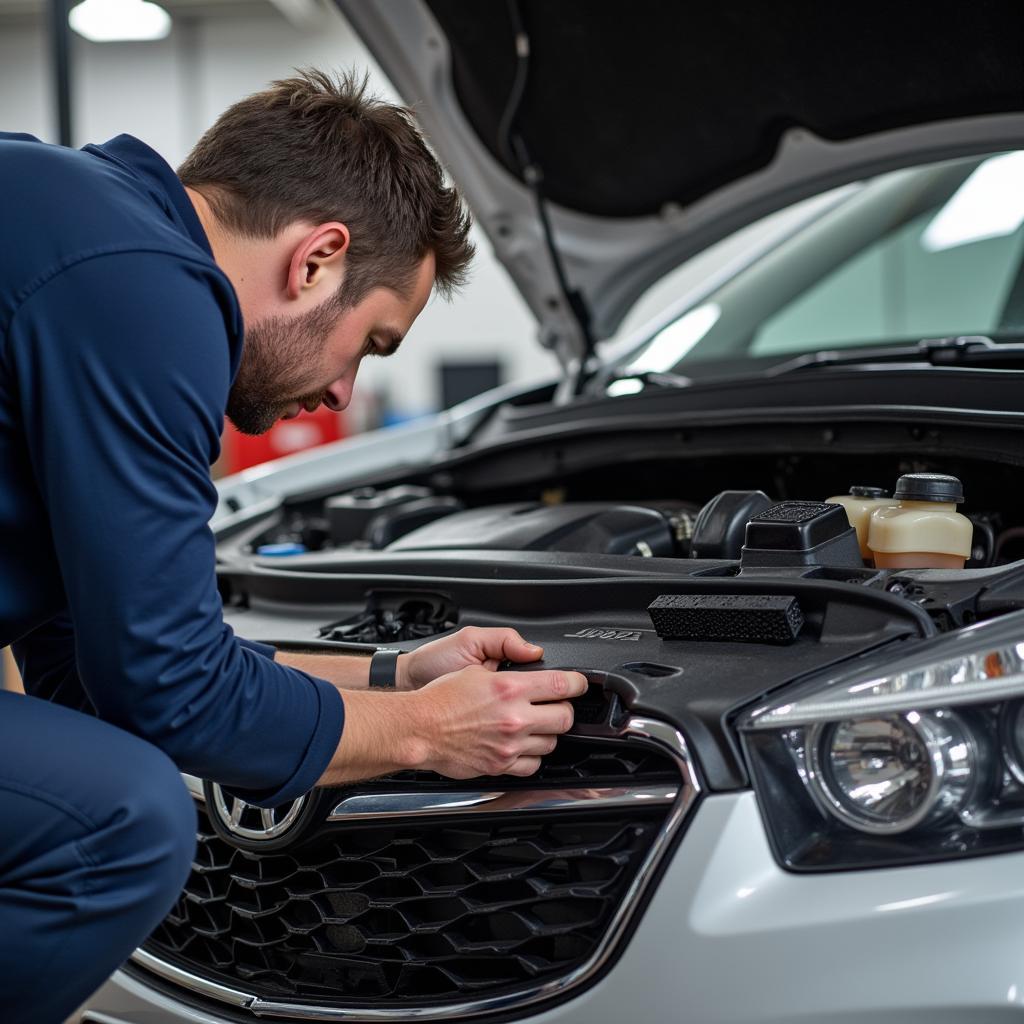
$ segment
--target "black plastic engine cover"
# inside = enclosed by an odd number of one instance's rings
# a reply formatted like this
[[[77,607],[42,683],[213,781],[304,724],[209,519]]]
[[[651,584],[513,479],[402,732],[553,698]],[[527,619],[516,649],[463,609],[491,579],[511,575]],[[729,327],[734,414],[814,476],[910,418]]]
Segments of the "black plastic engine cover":
[[[454,575],[419,580],[449,600],[458,613],[458,625],[512,627],[544,649],[543,662],[516,665],[516,671],[570,668],[585,672],[593,683],[617,695],[623,712],[674,722],[686,736],[709,791],[729,791],[748,785],[745,770],[728,721],[729,715],[784,684],[893,641],[932,634],[936,628],[928,614],[912,600],[861,584],[873,572],[846,570],[836,579],[826,575],[716,575],[736,565],[677,559],[618,560],[650,568],[643,574],[580,578],[571,567],[562,566],[563,579],[505,576],[511,561],[492,561],[475,554],[446,553],[434,557]],[[387,576],[376,563],[374,573],[270,573],[265,570],[229,570],[237,603],[225,609],[226,620],[243,636],[307,651],[325,622],[354,616],[366,609],[367,591],[408,587],[408,576]],[[652,628],[648,607],[661,596],[686,596],[714,602],[724,598],[795,598],[805,623],[793,643],[781,644],[760,639],[665,639]],[[408,571],[408,555],[376,555],[394,562],[394,572]],[[339,652],[356,653],[358,644],[327,644]],[[476,558],[478,575],[468,576]],[[409,650],[416,641],[395,644]],[[684,566],[694,575],[680,575]]]
[[[432,493],[429,488],[403,485],[381,490],[374,488],[364,488],[328,498],[324,503],[323,512],[328,525],[331,543],[335,545],[347,544],[362,538],[369,524],[382,512],[412,502],[431,497]]]
[[[455,513],[407,534],[388,547],[389,551],[457,550],[480,549],[552,551],[653,556],[669,556],[676,553],[676,544],[671,526],[666,516],[655,508],[599,503],[575,503],[551,506],[534,503],[496,505]]]

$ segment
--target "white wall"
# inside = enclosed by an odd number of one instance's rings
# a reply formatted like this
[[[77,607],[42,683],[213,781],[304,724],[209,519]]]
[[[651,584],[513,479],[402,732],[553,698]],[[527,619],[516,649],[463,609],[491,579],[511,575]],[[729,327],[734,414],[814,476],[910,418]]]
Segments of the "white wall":
[[[41,30],[29,27],[4,28],[0,25],[0,126],[7,131],[24,131],[51,140],[53,136],[50,127],[50,112],[51,102],[49,90],[48,67],[43,50],[44,36]]]
[[[299,31],[268,9],[263,13],[244,12],[233,18],[177,19],[170,38],[161,42],[133,44],[93,44],[75,37],[73,52],[73,92],[76,144],[104,140],[124,131],[140,137],[175,166],[198,136],[226,106],[300,66],[335,67],[370,66],[374,90],[388,98],[398,99],[341,16],[329,11],[317,31]],[[360,380],[364,388],[387,389],[397,410],[407,415],[430,410],[439,401],[436,367],[439,360],[500,359],[508,379],[537,380],[556,371],[555,360],[536,345],[534,321],[482,237],[477,237],[479,252],[469,285],[451,306],[433,298],[397,357],[386,362],[367,361]],[[41,25],[0,23],[0,130],[28,132],[53,142],[46,35]]]

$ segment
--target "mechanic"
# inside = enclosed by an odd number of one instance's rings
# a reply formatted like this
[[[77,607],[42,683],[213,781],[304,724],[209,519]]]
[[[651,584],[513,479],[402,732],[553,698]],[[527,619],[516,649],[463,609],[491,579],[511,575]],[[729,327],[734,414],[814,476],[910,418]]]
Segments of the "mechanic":
[[[406,111],[370,98],[360,78],[305,71],[231,107],[202,138],[176,175],[152,149],[128,135],[75,152],[12,133],[0,135],[4,244],[0,252],[0,647],[12,644],[28,695],[0,691],[0,1018],[7,1024],[59,1022],[100,985],[165,915],[180,892],[194,851],[196,812],[178,771],[223,783],[248,803],[274,807],[311,789],[418,767],[460,779],[482,774],[530,775],[573,720],[569,699],[587,687],[577,672],[496,672],[499,661],[531,662],[543,653],[510,629],[465,629],[397,659],[393,693],[368,687],[368,658],[288,655],[235,637],[222,618],[210,521],[217,499],[208,468],[217,457],[224,412],[243,432],[260,433],[305,408],[345,409],[362,357],[392,355],[435,289],[447,297],[461,283],[472,255],[468,215]]]

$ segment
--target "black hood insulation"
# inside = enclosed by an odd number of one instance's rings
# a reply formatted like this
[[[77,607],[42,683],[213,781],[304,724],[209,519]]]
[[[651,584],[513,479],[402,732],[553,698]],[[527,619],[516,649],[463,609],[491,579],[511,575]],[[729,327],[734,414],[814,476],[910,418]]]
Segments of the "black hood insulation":
[[[820,2],[679,4],[642,0],[626,5],[605,0],[523,0],[519,6],[531,48],[530,71],[516,122],[528,153],[543,168],[545,197],[562,206],[596,215],[623,217],[657,214],[667,203],[683,206],[771,162],[783,132],[797,126],[832,141],[940,120],[1024,110],[1024,4],[1002,0],[884,3],[873,0],[855,6]],[[456,92],[468,119],[492,154],[514,175],[521,175],[501,141],[501,119],[516,76],[515,32],[507,3],[467,3],[463,0],[428,0],[428,5],[450,42]]]

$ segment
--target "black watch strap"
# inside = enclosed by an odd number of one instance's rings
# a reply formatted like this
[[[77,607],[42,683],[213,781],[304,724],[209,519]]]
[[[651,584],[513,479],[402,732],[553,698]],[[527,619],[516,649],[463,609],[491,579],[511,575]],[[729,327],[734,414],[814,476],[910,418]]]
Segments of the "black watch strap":
[[[395,689],[397,682],[397,666],[398,658],[403,652],[397,649],[389,648],[380,648],[372,656],[369,671],[369,688]]]

